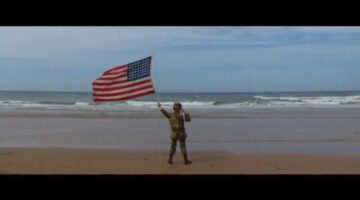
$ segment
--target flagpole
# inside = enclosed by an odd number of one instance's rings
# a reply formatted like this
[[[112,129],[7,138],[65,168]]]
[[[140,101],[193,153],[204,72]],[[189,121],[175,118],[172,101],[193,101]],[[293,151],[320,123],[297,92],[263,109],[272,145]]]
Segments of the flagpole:
[[[152,55],[153,64],[155,69],[156,79],[155,78],[156,84],[156,95],[157,93],[156,101],[159,102],[159,95],[158,88],[159,90],[158,83],[158,67],[156,65],[155,52],[153,52]],[[161,170],[162,161],[161,154],[161,135],[160,122],[160,118],[158,118],[158,125],[159,141],[159,147],[158,145],[159,153],[158,151],[159,157],[159,164]]]
[[[156,66],[155,68],[156,65],[155,52],[152,54],[153,62],[154,66],[156,75],[156,88],[157,98],[157,102],[159,100],[158,85],[158,70]]]

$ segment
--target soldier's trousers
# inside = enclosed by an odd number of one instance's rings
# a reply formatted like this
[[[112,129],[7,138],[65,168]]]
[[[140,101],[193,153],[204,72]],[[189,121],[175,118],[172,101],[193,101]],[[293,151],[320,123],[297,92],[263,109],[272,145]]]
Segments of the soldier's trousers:
[[[181,152],[183,155],[187,153],[186,150],[186,138],[182,138],[180,139],[171,139],[172,142],[171,143],[170,154],[173,155],[174,155],[176,151],[177,141],[181,142],[180,143],[180,146]]]

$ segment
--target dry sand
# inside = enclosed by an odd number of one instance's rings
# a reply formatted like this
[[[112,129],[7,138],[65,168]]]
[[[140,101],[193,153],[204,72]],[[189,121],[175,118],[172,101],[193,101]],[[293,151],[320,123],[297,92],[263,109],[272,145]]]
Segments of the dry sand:
[[[360,156],[354,156],[327,155],[305,154],[236,154],[216,151],[210,152],[190,152],[189,155],[194,164],[184,166],[180,152],[175,155],[173,165],[167,164],[167,152],[150,151],[140,150],[88,149],[29,148],[2,148],[0,151],[0,173],[3,174],[360,174]]]

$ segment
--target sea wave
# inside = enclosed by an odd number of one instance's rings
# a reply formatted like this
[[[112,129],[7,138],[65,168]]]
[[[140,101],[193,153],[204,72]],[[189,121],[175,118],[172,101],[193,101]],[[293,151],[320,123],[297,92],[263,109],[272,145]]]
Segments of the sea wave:
[[[157,108],[157,101],[136,101],[114,102],[99,103],[87,102],[61,102],[41,101],[37,102],[33,101],[0,101],[0,106],[12,107],[23,108],[31,108],[54,109],[68,109],[73,110],[71,109],[80,110],[84,109],[87,110],[120,110],[133,109],[137,110],[146,109],[153,109]],[[182,105],[187,107],[196,108],[196,107],[200,108],[208,106],[214,106],[215,101],[207,101],[203,102],[199,101],[182,101]],[[164,108],[171,108],[175,102],[160,102]]]
[[[180,103],[184,106],[210,106],[215,104],[215,101],[180,101]],[[126,104],[130,106],[157,106],[157,102],[155,101],[126,101]],[[174,102],[166,101],[168,102],[161,102],[161,105],[165,107],[173,106]]]
[[[280,105],[351,105],[360,104],[360,95],[355,95],[351,96],[327,96],[305,97],[295,97],[291,96],[285,97],[278,97],[258,96],[254,96],[255,99],[263,100],[265,104]]]
[[[360,95],[355,95],[351,96],[310,96],[306,97],[292,96],[252,96],[254,97],[235,101],[223,100],[203,101],[199,100],[195,101],[180,101],[185,108],[198,109],[233,109],[251,107],[249,108],[260,107],[287,107],[310,106],[360,106]],[[29,101],[7,100],[0,100],[0,106],[5,107],[44,109],[54,109],[77,110],[108,110],[112,111],[133,110],[141,111],[142,110],[151,110],[157,108],[157,101],[152,100],[150,101],[140,101],[132,100],[120,102],[114,102],[98,103],[82,101],[71,102],[71,101],[66,102],[50,101]],[[162,107],[170,109],[173,105],[174,101],[161,101]]]

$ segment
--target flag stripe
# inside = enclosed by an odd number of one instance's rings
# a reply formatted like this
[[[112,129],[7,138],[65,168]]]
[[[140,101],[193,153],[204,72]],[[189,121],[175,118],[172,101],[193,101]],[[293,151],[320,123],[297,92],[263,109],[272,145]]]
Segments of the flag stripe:
[[[94,91],[93,94],[96,95],[102,95],[115,94],[131,90],[147,86],[149,86],[153,87],[152,84],[152,82],[148,81],[149,82],[135,84],[132,86],[126,87],[122,87],[124,88],[108,91]]]
[[[93,82],[94,84],[101,85],[111,85],[117,82],[122,81],[126,81],[127,83],[127,76],[125,77],[121,77],[116,79],[110,80],[100,80],[98,79]]]
[[[151,89],[147,90],[142,90],[141,92],[133,93],[132,94],[116,96],[108,98],[94,98],[95,101],[116,101],[129,99],[138,97],[143,96],[154,93],[155,92],[154,89]]]
[[[111,75],[106,75],[99,78],[96,80],[111,80],[122,77],[127,77],[127,72],[120,72],[122,73]]]
[[[116,67],[109,70],[103,73],[103,75],[107,75],[111,74],[118,73],[127,69],[127,65],[123,65],[123,66]]]
[[[113,81],[109,83],[99,83],[95,81],[92,83],[94,86],[110,86],[115,84],[126,83],[128,82],[127,79],[120,79],[122,80],[114,81]]]
[[[125,91],[113,93],[107,94],[98,94],[94,93],[93,96],[96,97],[108,97],[120,95],[132,93],[139,91],[141,91],[145,89],[153,88],[152,84],[148,85],[140,85],[139,87],[131,88]]]
[[[141,79],[137,81],[129,82],[125,84],[123,83],[124,84],[119,84],[108,86],[100,86],[94,85],[93,87],[94,91],[108,91],[113,90],[120,89],[132,86],[143,83],[150,82],[151,80],[148,76],[147,78]]]

